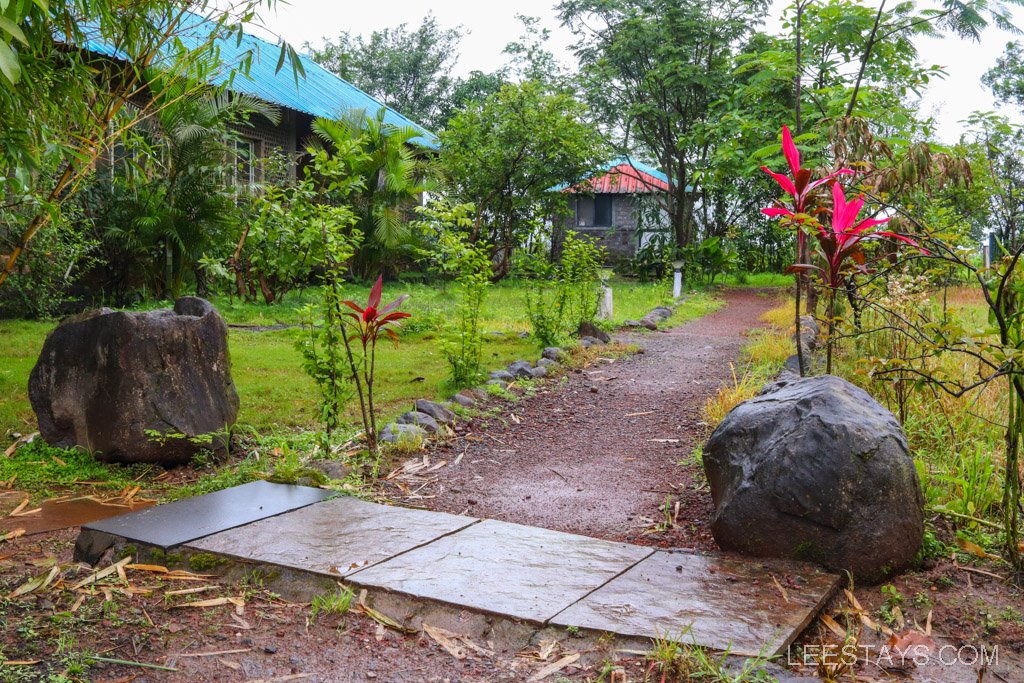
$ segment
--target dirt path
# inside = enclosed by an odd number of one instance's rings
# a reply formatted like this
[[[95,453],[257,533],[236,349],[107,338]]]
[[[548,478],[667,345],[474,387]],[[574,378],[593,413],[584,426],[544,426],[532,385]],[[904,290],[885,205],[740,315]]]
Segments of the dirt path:
[[[420,495],[434,495],[424,503],[433,509],[497,519],[604,538],[696,548],[714,548],[705,520],[710,518],[711,504],[706,488],[701,490],[691,454],[702,438],[701,409],[707,398],[732,377],[731,363],[738,358],[748,330],[759,325],[759,316],[773,305],[774,298],[766,292],[740,290],[724,293],[727,305],[714,313],[664,332],[621,336],[621,340],[639,343],[645,353],[571,373],[535,395],[509,407],[498,419],[475,420],[465,434],[441,449],[448,460],[464,452],[460,466],[441,469],[439,479]],[[659,509],[668,498],[673,511],[678,500],[681,519],[692,520],[685,528],[651,534],[664,515]]]

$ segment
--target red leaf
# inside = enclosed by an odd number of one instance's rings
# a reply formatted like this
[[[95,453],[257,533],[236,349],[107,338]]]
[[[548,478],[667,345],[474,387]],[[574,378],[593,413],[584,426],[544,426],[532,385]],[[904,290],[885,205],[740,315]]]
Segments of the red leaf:
[[[382,314],[391,312],[401,306],[403,302],[409,298],[409,294],[403,294],[391,302],[385,305],[380,311]]]
[[[361,316],[365,310],[363,308],[353,301],[349,300],[343,300],[341,303],[349,307]]]
[[[762,170],[772,176],[781,187],[786,192],[795,198],[797,194],[796,188],[792,180],[788,177],[782,174],[774,173],[765,166],[761,166]]]
[[[783,153],[795,178],[800,168],[800,153],[796,147],[787,125],[783,125],[782,138],[782,145]]]
[[[370,292],[367,304],[367,308],[371,307],[375,309],[380,305],[382,294],[383,281],[382,280],[382,275],[380,275]]]

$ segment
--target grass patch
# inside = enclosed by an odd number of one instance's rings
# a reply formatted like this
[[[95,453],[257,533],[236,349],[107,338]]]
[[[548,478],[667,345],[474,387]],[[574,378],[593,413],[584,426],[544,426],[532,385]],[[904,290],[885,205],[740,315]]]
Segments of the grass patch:
[[[229,333],[232,370],[242,405],[237,423],[262,434],[280,432],[293,433],[317,427],[316,391],[311,379],[301,371],[301,357],[294,344],[303,335],[300,328],[261,332],[232,328]],[[442,286],[394,283],[388,285],[386,296],[408,291],[412,296],[404,309],[414,314],[402,331],[398,349],[386,344],[378,348],[377,403],[382,424],[408,409],[417,397],[442,398],[448,395],[447,367],[439,349],[440,328],[455,312],[450,290]],[[27,378],[46,336],[56,323],[0,321],[0,444],[11,443],[14,434],[35,432],[36,424],[27,396]],[[518,336],[530,330],[524,302],[525,282],[504,281],[489,289],[483,316],[485,369],[503,367],[513,360],[538,356],[535,341]],[[289,296],[284,303],[268,306],[218,298],[213,301],[230,324],[269,326],[281,324],[295,325],[300,322],[299,308],[315,298],[316,291],[308,290]],[[669,291],[660,283],[614,282],[616,323],[641,317],[652,308],[669,300]],[[691,293],[670,321],[676,325],[715,310],[723,303],[706,292]],[[364,299],[369,287],[351,285],[351,296]],[[357,421],[357,407],[353,401],[344,417],[354,425]]]
[[[9,458],[0,458],[0,480],[12,481],[12,487],[18,490],[43,496],[52,496],[62,489],[84,484],[102,489],[121,490],[133,485],[150,474],[160,474],[163,470],[157,466],[140,464],[123,465],[100,462],[90,454],[80,450],[54,448],[37,439],[20,448]]]

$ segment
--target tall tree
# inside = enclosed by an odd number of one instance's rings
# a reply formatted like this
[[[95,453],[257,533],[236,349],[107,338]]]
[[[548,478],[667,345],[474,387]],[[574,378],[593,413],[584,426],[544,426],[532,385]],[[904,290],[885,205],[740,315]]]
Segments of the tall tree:
[[[168,86],[188,80],[202,90],[210,90],[209,82],[228,84],[235,74],[246,71],[250,60],[228,65],[219,60],[218,41],[239,35],[245,22],[257,19],[256,10],[273,0],[241,0],[227,12],[212,0],[143,0],[127,3],[116,0],[55,0],[32,3],[3,3],[4,12],[16,5],[22,12],[15,22],[8,19],[0,40],[4,76],[0,78],[0,144],[0,201],[33,205],[27,224],[0,226],[0,245],[6,253],[0,260],[0,286],[15,271],[17,262],[36,234],[45,227],[91,175],[98,160],[116,140],[157,113],[161,104],[156,82],[149,77],[154,66],[171,77],[159,80]],[[282,42],[279,68],[290,61],[297,78],[302,69],[295,52]],[[106,45],[117,57],[81,48],[90,43]]]
[[[565,208],[565,195],[550,190],[558,184],[575,184],[605,160],[604,145],[598,132],[586,122],[586,107],[566,93],[550,93],[545,85],[529,82],[506,85],[497,93],[457,114],[441,134],[441,149],[438,161],[448,193],[461,202],[471,202],[477,206],[470,238],[493,245],[496,277],[508,275],[513,250],[525,243],[546,220]]]
[[[372,32],[368,39],[342,31],[336,41],[329,40],[319,49],[310,47],[314,60],[379,100],[383,104],[431,130],[439,129],[445,122],[446,101],[450,98],[455,84],[451,72],[458,55],[458,46],[465,33],[461,27],[445,29],[439,26],[435,17],[428,14],[417,29],[410,30],[407,24]]]
[[[982,77],[982,81],[993,93],[999,101],[1005,104],[1015,104],[1024,110],[1024,52],[1020,43],[1015,41],[1007,44],[1003,54],[998,59],[996,65],[987,71]]]
[[[565,0],[558,5],[561,19],[580,39],[575,48],[580,65],[582,91],[603,122],[604,128],[621,152],[636,152],[653,156],[669,178],[672,189],[662,200],[678,245],[685,246],[696,238],[694,215],[695,200],[703,182],[701,170],[706,166],[712,151],[711,141],[704,135],[704,127],[712,118],[715,103],[729,90],[736,47],[746,41],[769,4],[761,0]]]

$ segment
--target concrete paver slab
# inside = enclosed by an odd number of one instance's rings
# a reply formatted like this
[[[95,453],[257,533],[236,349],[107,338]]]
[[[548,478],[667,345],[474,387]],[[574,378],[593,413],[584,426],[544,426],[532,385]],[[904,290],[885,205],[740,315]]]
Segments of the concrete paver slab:
[[[491,520],[486,520],[420,548],[351,575],[349,581],[360,586],[384,589],[415,597],[445,602],[504,616],[542,623],[652,553],[652,549]]]
[[[322,501],[336,494],[330,491],[310,487],[276,484],[264,481],[256,481],[247,484],[188,499],[181,500],[86,524],[82,529],[101,532],[166,549],[215,533],[240,526]]]
[[[476,518],[376,504],[349,497],[342,497],[203,538],[189,544],[189,548],[323,574],[343,576],[378,563],[476,523]]]
[[[621,635],[656,638],[670,637],[718,650],[729,648],[734,655],[755,656],[764,649],[767,656],[781,652],[798,636],[837,587],[840,577],[806,565],[772,560],[762,561],[693,553],[658,551],[622,575],[556,616],[552,624],[615,632]]]

